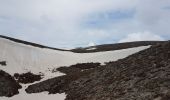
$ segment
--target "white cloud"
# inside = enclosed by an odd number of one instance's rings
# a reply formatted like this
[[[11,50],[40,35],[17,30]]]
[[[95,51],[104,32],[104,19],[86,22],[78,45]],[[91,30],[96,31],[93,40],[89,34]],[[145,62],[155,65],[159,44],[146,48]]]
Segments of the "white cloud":
[[[0,34],[6,34],[8,35],[12,33],[12,36],[17,37],[22,37],[28,39],[26,40],[40,43],[39,42],[46,45],[54,46],[56,47],[60,45],[59,43],[63,41],[68,45],[68,44],[72,44],[74,45],[76,43],[80,44],[85,41],[88,42],[85,40],[91,40],[88,38],[94,39],[93,41],[98,38],[102,39],[102,34],[96,34],[96,38],[91,36],[85,32],[89,31],[93,31],[95,29],[86,29],[82,27],[81,26],[81,25],[84,20],[88,20],[88,19],[91,14],[98,13],[102,13],[109,11],[113,11],[124,10],[134,8],[135,4],[136,4],[136,0],[22,0],[0,0]],[[50,45],[52,44],[57,44],[55,45]]]
[[[114,0],[68,0],[35,0],[30,0],[26,1],[16,0],[10,1],[12,0],[0,0],[1,4],[0,5],[0,16],[7,16],[10,18],[14,18],[21,19],[24,21],[31,21],[44,24],[47,22],[47,24],[52,25],[52,26],[55,25],[61,29],[59,30],[66,31],[66,29],[70,29],[78,26],[80,21],[86,16],[87,16],[93,13],[100,12],[104,12],[108,10],[112,10],[125,9],[133,7],[136,0],[118,0],[120,1]],[[131,3],[131,1],[134,1],[134,3]]]
[[[135,33],[129,34],[124,38],[119,41],[119,43],[126,42],[139,41],[160,41],[165,40],[163,38],[158,35],[148,32],[137,32],[139,33]]]
[[[158,34],[164,34],[168,35],[170,33],[170,29],[168,27],[170,24],[170,19],[169,21],[170,15],[170,10],[166,10],[162,8],[165,8],[163,7],[170,6],[170,0],[138,0],[138,2],[136,6],[136,9],[135,20],[137,20],[141,27],[142,28],[145,30],[148,30]]]
[[[112,43],[112,41],[116,41],[120,40],[120,37],[124,36],[128,33],[132,33],[141,32],[147,30],[156,34],[163,36],[167,39],[170,38],[170,22],[169,17],[170,19],[170,14],[169,9],[162,9],[170,4],[170,0],[0,0],[0,34],[2,34],[14,37],[18,37],[21,39],[25,39],[29,41],[35,42],[51,46],[60,47],[65,47],[83,46],[87,45],[91,41],[92,41],[98,44],[108,43]],[[85,23],[91,21],[89,22],[101,21],[98,26],[98,22],[94,23],[92,26],[88,25],[84,25]],[[128,17],[128,13],[125,11],[132,11],[130,17],[126,18],[126,14]],[[126,12],[125,16],[120,14],[120,16],[119,12]],[[99,17],[93,17],[94,14],[99,15]],[[110,15],[106,12],[111,12],[111,17]],[[119,19],[118,17],[122,17],[123,16],[123,19]],[[118,13],[119,16],[113,15]],[[107,20],[102,20],[103,17]]]

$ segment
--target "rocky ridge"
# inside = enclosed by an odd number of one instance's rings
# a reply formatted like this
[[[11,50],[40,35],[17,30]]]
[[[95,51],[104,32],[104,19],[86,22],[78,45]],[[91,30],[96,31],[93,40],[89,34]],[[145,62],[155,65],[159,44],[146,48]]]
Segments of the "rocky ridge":
[[[16,82],[12,76],[5,72],[1,70],[0,71],[0,96],[10,97],[15,95],[19,93],[18,89],[22,88],[21,87],[21,85],[18,85],[20,84]]]

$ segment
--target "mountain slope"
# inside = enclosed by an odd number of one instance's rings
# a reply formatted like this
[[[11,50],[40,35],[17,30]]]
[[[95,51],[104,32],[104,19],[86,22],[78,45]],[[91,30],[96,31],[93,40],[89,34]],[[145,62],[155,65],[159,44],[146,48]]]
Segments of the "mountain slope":
[[[135,54],[128,57],[109,64],[104,67],[96,69],[94,72],[71,83],[69,87],[68,92],[66,92],[68,95],[66,100],[169,100],[170,98],[170,42],[169,42],[158,45],[152,46],[152,47],[148,49]]]
[[[150,45],[153,45],[152,42],[147,44],[143,45],[143,43],[139,46],[131,46],[127,44],[125,44],[129,46],[125,47],[114,47],[118,49],[114,50],[112,47],[113,50],[109,50],[104,48],[103,50],[99,50],[96,52],[92,52],[76,53],[72,51],[63,50],[57,49],[55,49],[37,44],[24,41],[20,40],[16,40],[12,38],[0,36],[0,63],[0,70],[2,70],[12,75],[16,73],[22,74],[23,73],[30,72],[36,74],[40,74],[38,73],[44,74],[44,78],[41,80],[34,83],[24,85],[22,84],[23,89],[19,90],[19,94],[11,98],[1,98],[4,100],[23,100],[23,98],[27,98],[29,100],[33,98],[37,98],[39,96],[41,100],[45,100],[50,97],[50,100],[54,100],[59,97],[62,100],[65,98],[65,94],[61,94],[61,95],[57,94],[53,95],[49,95],[45,92],[37,94],[26,94],[25,89],[30,85],[41,82],[48,79],[52,78],[57,79],[54,77],[60,76],[65,74],[58,72],[52,72],[53,70],[62,66],[68,66],[73,65],[79,63],[98,62],[103,64],[106,62],[112,61],[116,61],[120,59],[122,59],[140,51],[143,50],[150,48]],[[71,81],[71,82],[76,80],[84,76],[85,75],[89,76],[89,74],[88,70],[87,73],[83,73],[82,75],[77,74],[78,78]],[[75,96],[68,91],[64,91],[69,94],[68,97],[71,96]],[[71,77],[66,77],[66,82],[68,78],[69,80],[70,78]],[[72,90],[70,87],[70,91],[74,90],[74,85]],[[105,66],[100,67],[105,69]],[[72,86],[70,83],[67,84]],[[55,92],[55,88],[54,91],[52,92]],[[93,68],[92,71],[93,73]],[[63,75],[62,78],[64,77]],[[53,83],[56,84],[58,83]],[[76,100],[76,96],[75,99]]]
[[[127,57],[127,56],[144,49],[149,48],[149,46],[144,46],[135,48],[131,48],[122,50],[110,51],[105,52],[89,53],[83,54],[85,53],[75,53],[68,51],[62,51],[49,49],[45,48],[41,48],[23,44],[8,40],[9,39],[0,38],[0,51],[1,55],[0,57],[0,61],[4,61],[6,62],[6,66],[1,66],[1,69],[13,75],[15,73],[22,73],[32,71],[30,72],[37,73],[41,72],[47,75],[55,75],[51,73],[51,71],[54,67],[55,68],[62,66],[67,66],[72,65],[77,63],[96,62],[104,63],[105,62],[114,61],[121,58]],[[61,74],[59,73],[58,73],[59,75]]]

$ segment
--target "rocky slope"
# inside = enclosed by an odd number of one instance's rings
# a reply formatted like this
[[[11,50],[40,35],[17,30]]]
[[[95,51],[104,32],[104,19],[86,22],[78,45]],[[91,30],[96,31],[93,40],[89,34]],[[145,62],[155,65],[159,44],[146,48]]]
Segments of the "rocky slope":
[[[19,93],[18,90],[19,89],[21,88],[21,84],[20,86],[19,83],[16,82],[12,76],[5,72],[1,70],[0,71],[0,96],[3,96],[10,97]]]
[[[50,79],[47,80],[39,83],[28,86],[28,88],[26,90],[27,93],[36,93],[40,92],[47,91],[50,93],[54,94],[57,93],[61,93],[67,90],[70,83],[76,80],[93,72],[93,70],[92,69],[100,66],[100,63],[77,63],[79,64],[72,65],[68,67],[62,67],[58,68],[53,71],[55,73],[57,71],[59,71],[65,73],[66,75],[58,77],[57,77]]]
[[[170,42],[169,42],[161,44],[157,45],[156,45],[148,49],[135,54],[124,59],[118,60],[120,61],[113,62],[100,69],[98,69],[93,73],[92,73],[85,77],[79,79],[73,82],[69,85],[67,100],[169,100],[170,98]]]
[[[60,93],[64,92],[68,95],[67,96],[66,100],[169,100],[170,96],[170,42],[164,42],[166,43],[162,43],[155,45],[148,49],[132,55],[126,58],[118,60],[118,61],[108,63],[107,65],[101,67],[97,67],[93,69],[86,70],[85,72],[81,72],[67,76],[63,76],[59,78],[55,78],[36,84],[30,86],[25,90],[29,93],[33,93],[45,91],[49,91],[51,93]],[[61,78],[63,77],[68,77],[66,78]],[[67,87],[65,88],[60,88],[62,87]],[[49,88],[44,88],[44,87],[48,87]],[[46,84],[49,83],[51,84]]]
[[[26,72],[28,73],[21,73],[23,74],[15,73],[14,76],[15,80],[19,83],[26,84],[30,83],[34,83],[36,81],[40,81],[41,80],[43,75],[39,74],[37,75],[30,72]]]

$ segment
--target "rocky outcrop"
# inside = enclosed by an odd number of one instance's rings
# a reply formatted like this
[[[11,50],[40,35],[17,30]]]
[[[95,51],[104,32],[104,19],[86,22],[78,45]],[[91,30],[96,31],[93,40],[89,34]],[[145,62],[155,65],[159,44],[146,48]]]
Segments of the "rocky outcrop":
[[[47,91],[51,94],[60,93],[62,93],[67,90],[69,85],[71,82],[76,80],[80,78],[81,77],[85,76],[92,72],[93,71],[84,71],[80,73],[74,73],[67,75],[62,76],[50,79],[47,80],[42,82],[38,83],[28,86],[28,88],[26,90],[27,93],[37,93],[45,91]]]
[[[68,75],[68,74],[79,73],[79,72],[91,69],[96,68],[100,66],[100,63],[96,63],[90,62],[92,63],[80,63],[73,65],[72,65],[68,67],[60,67],[56,69],[53,70],[53,72],[59,71]]]
[[[18,89],[22,88],[21,87],[21,85],[20,85],[16,82],[12,76],[5,72],[1,70],[0,71],[0,96],[4,96],[9,97],[13,96],[19,93]]]
[[[0,65],[2,66],[6,66],[6,64],[7,66],[6,61],[0,61]]]
[[[28,72],[26,73],[20,74],[16,73],[14,74],[14,78],[15,78],[17,82],[25,84],[32,83],[36,81],[39,81],[43,78],[41,76],[43,75],[37,75],[30,72]]]
[[[66,75],[50,79],[39,83],[28,86],[28,88],[26,90],[27,93],[36,93],[40,92],[47,91],[51,94],[52,92],[52,94],[57,93],[64,93],[62,92],[67,91],[69,84],[74,81],[80,78],[81,77],[86,76],[94,71],[90,69],[96,68],[100,66],[100,63],[77,63],[79,64],[72,65],[68,67],[61,67],[54,70],[53,71],[54,74],[56,71],[64,72],[62,73],[68,74]]]

